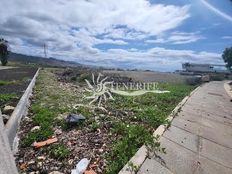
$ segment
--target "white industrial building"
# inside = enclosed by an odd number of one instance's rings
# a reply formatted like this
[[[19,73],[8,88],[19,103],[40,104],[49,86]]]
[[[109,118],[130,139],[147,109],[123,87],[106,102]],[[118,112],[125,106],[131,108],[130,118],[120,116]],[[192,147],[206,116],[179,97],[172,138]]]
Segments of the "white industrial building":
[[[185,72],[192,72],[209,73],[229,73],[229,71],[225,66],[225,65],[209,64],[203,64],[187,63],[183,63],[182,65],[182,69],[183,68]]]

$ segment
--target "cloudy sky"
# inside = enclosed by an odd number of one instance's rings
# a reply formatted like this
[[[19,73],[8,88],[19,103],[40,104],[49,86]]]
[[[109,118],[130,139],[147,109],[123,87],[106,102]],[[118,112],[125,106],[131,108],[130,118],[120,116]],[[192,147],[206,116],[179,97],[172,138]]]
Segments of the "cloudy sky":
[[[228,0],[143,0],[31,0],[0,0],[1,5],[0,16],[0,36],[8,40],[12,51],[26,54],[43,56],[43,44],[46,44],[48,48],[48,56],[93,65],[98,65],[112,67],[130,68],[149,69],[161,71],[172,71],[177,69],[181,69],[181,63],[186,62],[213,63],[222,64],[221,54],[225,47],[232,46],[232,2]]]

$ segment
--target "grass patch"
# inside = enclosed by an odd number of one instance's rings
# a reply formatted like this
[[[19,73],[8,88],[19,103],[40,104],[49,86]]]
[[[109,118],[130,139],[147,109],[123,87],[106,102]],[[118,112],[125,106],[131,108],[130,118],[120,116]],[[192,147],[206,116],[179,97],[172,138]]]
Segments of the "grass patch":
[[[60,119],[57,118],[59,114],[76,113],[80,112],[86,117],[90,116],[89,112],[85,107],[76,109],[71,106],[77,103],[77,98],[78,99],[77,95],[73,91],[69,91],[65,90],[60,86],[54,73],[51,72],[55,69],[42,69],[37,79],[34,91],[35,100],[32,102],[30,111],[32,112],[32,122],[34,126],[40,126],[40,129],[32,132],[27,133],[22,139],[22,145],[25,147],[29,146],[35,141],[42,141],[47,139],[54,134],[54,128],[57,126],[62,126],[63,129],[70,129],[64,122],[64,118]],[[84,125],[82,123],[74,128],[80,128]]]
[[[144,95],[133,97],[129,97],[114,95],[115,100],[108,103],[108,107],[112,109],[120,111],[121,110],[128,111],[132,112],[131,113],[119,119],[117,118],[112,118],[113,122],[118,124],[113,124],[112,130],[114,134],[118,135],[119,139],[115,142],[113,142],[110,153],[107,157],[108,164],[106,172],[107,174],[111,174],[118,173],[121,169],[135,153],[143,144],[147,145],[151,149],[160,151],[165,152],[165,149],[162,149],[157,136],[154,140],[153,134],[154,130],[161,124],[170,124],[166,119],[178,103],[196,87],[183,84],[173,84],[161,83],[158,87],[163,90],[169,90],[171,93],[158,94],[148,93]]]
[[[0,80],[0,86],[13,84],[19,83],[18,82],[14,80],[12,81]]]
[[[53,135],[53,131],[50,127],[48,128],[41,128],[41,129],[30,132],[26,135],[22,141],[22,146],[25,147],[32,145],[33,142],[38,141],[43,141],[47,139]]]
[[[2,94],[0,92],[0,101],[3,102],[9,102],[9,101],[18,97],[18,95],[14,93],[10,93]]]
[[[56,145],[52,145],[47,148],[46,147],[46,152],[48,153],[50,157],[55,159],[62,160],[68,157],[71,153],[71,152],[65,145],[61,144],[54,144]]]
[[[113,174],[118,173],[118,172],[129,160],[136,152],[138,148],[139,148],[144,144],[151,147],[153,150],[153,148],[157,150],[162,150],[160,147],[160,142],[159,144],[158,139],[154,141],[154,137],[152,135],[151,130],[145,128],[145,127],[138,125],[131,125],[122,123],[118,123],[113,125],[113,131],[117,134],[121,136],[121,138],[116,144],[112,145],[112,148],[109,154],[106,158],[109,163],[107,170],[106,168],[106,173],[109,174]]]

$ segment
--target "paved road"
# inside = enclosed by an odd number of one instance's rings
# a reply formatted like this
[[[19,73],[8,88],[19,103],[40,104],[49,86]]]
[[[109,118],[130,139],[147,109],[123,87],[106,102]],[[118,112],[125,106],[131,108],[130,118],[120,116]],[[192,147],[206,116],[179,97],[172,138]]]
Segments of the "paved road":
[[[232,102],[230,102],[230,98],[224,90],[224,82],[210,82],[199,88],[189,99],[186,104],[182,107],[182,111],[174,119],[170,128],[165,132],[161,138],[161,146],[165,147],[167,154],[158,154],[149,159],[147,158],[138,172],[140,174],[232,174]]]

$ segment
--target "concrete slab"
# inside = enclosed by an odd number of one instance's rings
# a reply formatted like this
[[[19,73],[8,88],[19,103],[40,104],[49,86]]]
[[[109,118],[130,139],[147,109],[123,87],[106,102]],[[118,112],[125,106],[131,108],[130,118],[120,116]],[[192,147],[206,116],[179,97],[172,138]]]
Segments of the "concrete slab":
[[[189,115],[190,117],[193,116],[197,116],[205,118],[209,120],[210,120],[224,124],[229,126],[232,127],[232,119],[231,119],[225,115],[224,116],[218,115],[214,113],[210,112],[212,111],[205,112],[207,111],[194,110],[190,109],[185,107],[186,108],[183,108],[181,113],[177,116],[184,116],[184,118],[188,119]]]
[[[138,172],[138,174],[154,174],[154,170],[155,172],[155,174],[173,174],[172,172],[165,167],[163,166],[158,162],[154,159],[146,159],[145,163],[144,164],[140,169]]]
[[[232,173],[232,169],[228,168],[225,167],[217,163],[200,156],[198,160],[199,162],[199,166],[194,174],[230,174]]]
[[[156,156],[153,157],[153,160],[155,160],[159,162],[164,166],[174,173],[183,174],[192,174],[195,170],[196,172],[197,164],[197,154],[187,149],[182,146],[171,141],[166,138],[162,137],[161,140],[162,147],[166,148],[166,154],[160,153],[158,153],[158,157]],[[142,164],[145,165],[145,164],[146,163]]]
[[[209,82],[198,89],[187,101],[178,114],[173,120],[169,129],[165,131],[161,138],[161,146],[166,148],[167,155],[158,153],[154,158],[145,160],[140,170],[140,174],[147,172],[152,174],[158,171],[170,173],[171,172],[177,174],[228,174],[232,173],[232,103],[230,102],[230,98],[226,93],[224,89],[224,82]],[[156,163],[160,163],[160,166]]]
[[[200,119],[199,122],[194,122],[186,120],[180,118],[176,118],[173,122],[172,125],[176,127],[180,128],[199,136],[214,142],[222,145],[229,148],[232,148],[232,134],[231,129],[227,128],[226,130],[225,126],[219,127],[221,125],[219,122],[219,126],[215,127],[216,126],[211,127],[203,125],[207,121],[202,121],[203,124],[201,124]]]
[[[170,127],[163,135],[163,137],[167,138],[172,141],[192,151],[197,152],[198,150],[198,136],[195,135],[191,133],[177,127],[173,126]]]
[[[225,147],[221,145],[215,143],[205,139],[202,139],[202,147],[199,153],[200,153],[201,156],[206,157],[206,158],[218,163],[228,168],[232,168],[231,163],[232,165],[232,149],[230,148]]]

